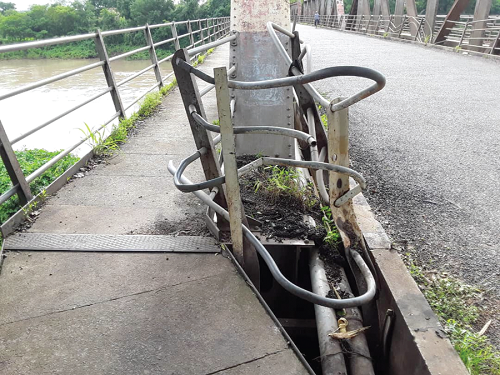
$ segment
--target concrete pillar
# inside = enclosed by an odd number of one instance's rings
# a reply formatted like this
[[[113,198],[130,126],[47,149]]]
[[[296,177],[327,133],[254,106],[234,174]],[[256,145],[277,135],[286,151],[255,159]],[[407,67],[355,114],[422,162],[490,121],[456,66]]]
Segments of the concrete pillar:
[[[486,31],[479,29],[485,29],[487,26],[487,22],[485,21],[488,17],[491,9],[492,4],[492,0],[477,0],[475,8],[473,21],[484,21],[482,22],[474,22],[472,28],[471,38],[472,38],[469,42],[470,49],[480,52],[488,51],[484,48],[474,47],[475,46],[482,46],[483,42],[483,38]],[[478,37],[480,39],[474,39]]]
[[[394,25],[397,30],[401,25],[403,21],[404,9],[404,4],[405,0],[396,0],[394,16]]]
[[[329,15],[335,14],[333,12],[333,10],[334,6],[336,5],[335,0],[327,0],[326,5],[326,14]]]
[[[418,27],[419,23],[417,19],[418,14],[417,11],[415,0],[407,0],[405,1],[406,5],[406,13],[409,17],[410,32],[413,37],[415,36],[418,30]]]
[[[424,32],[426,36],[431,36],[431,40],[434,33],[434,29],[436,20],[437,12],[439,4],[439,0],[427,0],[426,11],[425,15],[426,17],[424,25]]]
[[[391,16],[390,15],[390,11],[389,2],[388,0],[379,0],[380,2],[380,7],[382,16],[387,17]]]

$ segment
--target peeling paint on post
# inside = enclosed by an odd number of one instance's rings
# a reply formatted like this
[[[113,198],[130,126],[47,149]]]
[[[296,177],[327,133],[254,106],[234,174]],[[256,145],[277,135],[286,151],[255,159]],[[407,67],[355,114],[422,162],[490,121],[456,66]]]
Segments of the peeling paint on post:
[[[266,28],[266,24],[270,21],[279,25],[286,29],[290,29],[290,5],[288,0],[273,0],[269,1],[249,0],[231,0],[231,30],[238,33],[238,38],[230,45],[230,66],[237,66],[233,79],[244,81],[252,81],[263,80],[287,76],[289,67],[280,56]],[[233,126],[266,125],[293,128],[293,93],[291,87],[284,87],[261,90],[232,90],[231,94],[235,101],[235,111],[233,121]],[[291,138],[244,134],[236,136],[236,146],[237,154],[261,154],[275,157],[294,158],[293,142]],[[277,33],[286,50],[290,49],[289,38]]]

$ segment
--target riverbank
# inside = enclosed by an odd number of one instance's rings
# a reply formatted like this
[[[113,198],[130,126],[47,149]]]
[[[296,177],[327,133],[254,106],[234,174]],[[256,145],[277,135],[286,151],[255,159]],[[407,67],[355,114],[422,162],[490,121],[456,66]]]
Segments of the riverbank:
[[[82,59],[99,58],[95,47],[95,43],[91,40],[77,42],[40,48],[34,48],[26,50],[0,53],[0,60],[31,59]],[[106,44],[108,55],[111,57],[143,47],[145,45],[113,44]],[[174,52],[174,47],[168,48],[157,47],[156,52],[157,56],[160,60],[168,56]],[[142,51],[127,57],[126,60],[146,60],[150,59],[149,51]]]

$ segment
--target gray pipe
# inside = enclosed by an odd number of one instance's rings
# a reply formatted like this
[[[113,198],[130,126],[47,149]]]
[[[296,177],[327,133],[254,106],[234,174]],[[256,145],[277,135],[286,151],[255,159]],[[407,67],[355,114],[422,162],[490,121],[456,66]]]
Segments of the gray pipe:
[[[338,328],[336,313],[333,309],[317,305],[314,305],[319,345],[321,360],[322,371],[324,375],[332,374],[341,375],[347,374],[346,370],[346,366],[341,346],[339,341],[331,338],[328,333],[336,332]],[[311,249],[309,263],[312,291],[317,294],[326,296],[331,289],[328,282],[323,263],[319,256],[317,249]]]
[[[308,134],[297,130],[280,127],[270,126],[240,126],[238,127],[233,127],[234,134],[264,134],[279,135],[291,137],[303,140],[312,146],[315,146],[317,143],[315,138]],[[209,123],[201,116],[197,113],[195,107],[190,104],[189,109],[194,120],[200,125],[211,132],[220,133],[220,127]]]
[[[362,332],[348,341],[353,353],[350,358],[349,365],[350,375],[375,375],[366,337],[364,332]],[[363,321],[361,313],[357,307],[353,307],[349,308],[346,308],[346,318],[348,322],[347,330],[352,331],[363,327]],[[339,284],[340,289],[349,295],[353,295],[344,270],[341,267],[340,272],[341,280]]]

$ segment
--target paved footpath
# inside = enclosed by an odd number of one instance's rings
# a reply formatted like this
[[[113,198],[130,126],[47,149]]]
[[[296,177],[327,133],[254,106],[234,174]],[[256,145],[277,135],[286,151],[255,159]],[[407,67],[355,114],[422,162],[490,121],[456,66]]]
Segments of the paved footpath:
[[[84,375],[93,374],[174,374],[178,375],[207,374],[303,374],[307,372],[245,282],[236,271],[232,263],[222,255],[212,239],[194,237],[205,244],[202,253],[96,253],[56,252],[8,252],[0,277],[0,374],[21,374],[25,375],[62,374]],[[85,177],[71,182],[49,199],[40,216],[28,234],[98,234],[102,235],[159,234],[166,228],[192,229],[193,216],[202,212],[202,208],[192,196],[177,191],[167,170],[167,161],[172,158],[176,163],[196,150],[179,93],[176,89],[164,101],[156,115],[145,121],[116,157],[92,171]],[[206,60],[203,70],[228,64],[228,47],[220,48]],[[215,92],[204,99],[210,121],[216,117]],[[192,179],[203,174],[198,164],[190,167],[186,174]],[[175,237],[168,241],[181,247],[187,241],[186,237]]]
[[[419,261],[433,268],[448,272],[490,291],[490,308],[497,309],[500,292],[500,191],[500,61],[367,36],[306,26],[298,26],[301,38],[312,45],[314,69],[337,65],[358,65],[379,70],[387,79],[387,85],[381,92],[351,107],[351,164],[367,178],[369,187],[366,197],[401,252],[409,252]],[[349,78],[336,78],[314,85],[330,98],[349,95],[369,85],[368,80]],[[496,329],[491,327],[489,332],[500,331],[497,313]]]

